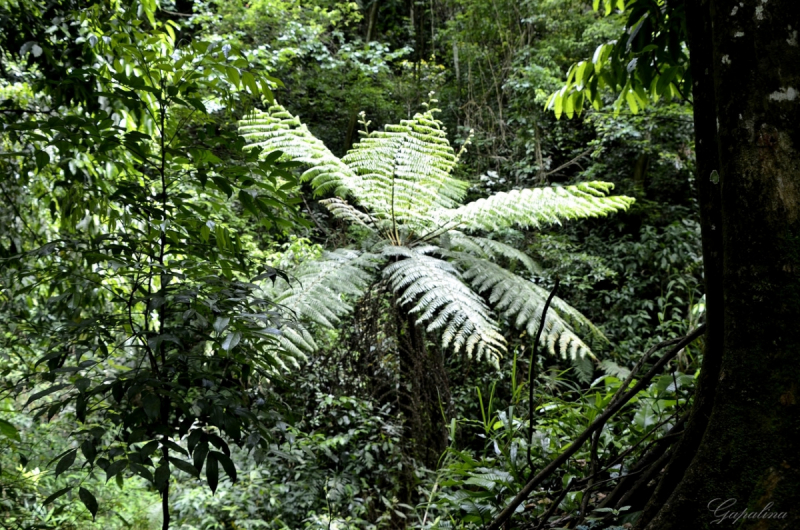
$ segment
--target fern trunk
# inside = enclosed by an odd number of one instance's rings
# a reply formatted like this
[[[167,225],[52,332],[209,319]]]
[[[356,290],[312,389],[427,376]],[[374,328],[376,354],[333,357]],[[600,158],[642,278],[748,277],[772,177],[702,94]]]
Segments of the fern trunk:
[[[435,468],[439,458],[447,446],[446,420],[442,413],[448,411],[450,400],[449,382],[441,353],[438,348],[432,348],[428,346],[423,328],[416,323],[416,317],[399,306],[397,319],[400,342],[400,357],[401,383],[407,388],[400,401],[406,416],[406,438],[412,441],[412,456],[429,468]]]
[[[707,307],[709,323],[701,385],[682,450],[665,475],[658,501],[647,508],[637,527],[656,530],[715,528],[727,523],[738,528],[797,528],[800,523],[796,502],[800,495],[800,455],[796,448],[800,433],[798,403],[800,388],[800,250],[800,114],[796,95],[800,86],[800,49],[796,43],[796,4],[794,0],[748,1],[700,1],[690,22],[692,60],[706,63],[692,66],[698,93],[695,102],[701,206],[704,211],[704,256],[708,278]],[[702,146],[714,143],[715,131],[719,149],[701,161]],[[719,193],[719,218],[715,224],[715,193]],[[683,476],[674,488],[668,486],[678,473]],[[683,474],[687,454],[694,457]],[[744,509],[751,515],[734,522]]]

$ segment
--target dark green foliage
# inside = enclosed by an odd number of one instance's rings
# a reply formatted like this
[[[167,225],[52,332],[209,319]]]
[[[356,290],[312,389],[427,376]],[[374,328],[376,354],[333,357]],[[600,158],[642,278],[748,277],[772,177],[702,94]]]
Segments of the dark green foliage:
[[[287,228],[297,219],[289,191],[295,180],[288,166],[242,152],[243,143],[235,132],[217,126],[201,98],[216,98],[231,105],[235,89],[249,90],[252,98],[271,97],[269,76],[260,75],[237,49],[201,41],[176,49],[172,27],[134,18],[120,10],[108,25],[83,30],[95,63],[80,70],[100,85],[91,96],[95,104],[65,110],[64,115],[40,118],[34,110],[25,109],[19,120],[6,126],[5,141],[12,146],[34,146],[35,173],[20,172],[15,185],[19,191],[38,186],[47,192],[32,198],[31,219],[42,229],[40,234],[17,233],[17,241],[31,241],[2,261],[8,311],[14,313],[14,335],[6,335],[3,347],[26,353],[6,387],[13,393],[28,392],[35,419],[72,412],[82,427],[73,432],[90,475],[103,469],[107,481],[131,472],[147,480],[166,497],[172,465],[184,470],[192,467],[174,457],[189,454],[178,442],[190,433],[190,445],[211,443],[222,451],[207,454],[209,487],[216,488],[218,461],[233,480],[237,474],[227,454],[229,442],[254,447],[265,442],[258,418],[266,403],[255,386],[263,378],[279,374],[286,355],[275,345],[280,321],[271,301],[261,295],[259,282],[272,281],[283,273],[259,263],[249,250],[255,249],[258,232],[234,229],[239,209],[264,228]],[[76,447],[57,459],[55,477],[72,469],[79,453]],[[81,486],[78,496],[94,518],[99,507],[94,495]],[[51,219],[42,219],[33,205],[50,204]],[[36,103],[42,109],[54,101],[47,91]],[[229,202],[235,191],[240,203],[235,209]],[[201,453],[194,452],[195,465],[202,466]]]
[[[681,33],[652,2],[629,2],[626,14],[597,15],[586,3],[569,0],[294,2],[279,0],[137,3],[131,7],[102,3],[49,2],[45,8],[25,0],[0,7],[0,170],[0,338],[0,367],[6,391],[0,404],[0,514],[12,528],[157,528],[161,494],[168,495],[176,528],[470,528],[487,522],[528,479],[528,372],[537,309],[521,328],[511,313],[500,310],[489,322],[508,350],[495,369],[465,355],[443,355],[441,340],[397,320],[386,279],[363,267],[375,290],[281,275],[281,269],[304,271],[370,253],[364,242],[371,227],[347,228],[341,220],[359,217],[349,204],[318,200],[277,153],[246,152],[234,124],[255,108],[270,109],[273,94],[339,157],[357,143],[359,120],[382,135],[386,124],[410,120],[435,89],[442,111],[441,140],[459,147],[472,133],[471,146],[459,160],[465,202],[498,194],[519,209],[519,188],[604,180],[637,201],[625,214],[563,227],[498,227],[481,238],[455,234],[432,241],[448,254],[425,256],[430,263],[464,272],[477,257],[486,262],[457,281],[474,282],[475,299],[492,306],[505,293],[526,300],[525,290],[482,280],[481,271],[505,270],[542,298],[559,277],[564,303],[586,314],[610,341],[586,340],[599,361],[580,355],[572,363],[542,350],[535,369],[533,467],[542,467],[596,417],[647,346],[684,334],[704,317],[698,231],[693,190],[694,148],[688,110],[676,103],[688,86],[684,50],[671,44]],[[604,474],[597,491],[605,494],[688,405],[700,350],[693,344],[678,356],[674,372],[658,378],[604,428],[596,444],[606,464],[633,447],[631,454]],[[535,492],[515,523],[528,524],[550,507],[572,527],[599,529],[630,522],[625,510],[598,507],[599,495],[587,495],[586,518],[577,522],[592,458],[588,445]],[[403,436],[414,379],[408,377],[408,344],[444,360],[440,371],[422,369],[422,376],[447,380],[452,398],[424,392],[426,421],[448,415],[442,453],[429,443],[430,467],[410,457],[412,441]],[[274,294],[292,289],[312,300],[331,325],[313,335],[316,353],[286,352],[278,340],[299,332]],[[576,120],[558,120],[544,105],[567,77],[568,88],[550,102],[574,118],[589,100],[599,104]],[[422,203],[411,195],[402,212],[410,226]],[[629,32],[591,61],[570,67],[625,31]],[[657,95],[663,102],[633,116],[621,110],[623,100],[636,112]],[[336,294],[321,306],[313,294],[322,288]],[[358,188],[349,203],[369,202],[370,195]],[[313,216],[314,228],[300,219],[299,208]],[[559,497],[571,477],[579,486]],[[379,222],[386,232],[396,211]],[[647,18],[626,16],[644,8]]]
[[[663,97],[669,100],[676,98],[689,103],[692,84],[691,73],[689,69],[684,2],[665,3],[654,0],[638,0],[615,3],[611,0],[603,0],[604,15],[608,16],[615,7],[625,20],[625,27],[614,40],[600,45],[595,51],[591,60],[584,60],[572,65],[567,75],[567,83],[549,97],[547,106],[553,109],[558,119],[564,112],[570,119],[575,114],[580,115],[583,110],[584,102],[590,102],[597,111],[602,107],[602,89],[609,89],[618,96],[614,106],[617,113],[625,102],[634,114],[652,102],[656,102]],[[593,7],[596,12],[600,7],[600,0],[594,0]]]

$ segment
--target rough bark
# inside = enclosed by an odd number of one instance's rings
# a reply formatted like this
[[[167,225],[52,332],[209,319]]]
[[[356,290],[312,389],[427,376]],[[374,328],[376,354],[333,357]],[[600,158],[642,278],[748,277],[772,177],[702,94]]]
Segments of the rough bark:
[[[796,503],[800,495],[800,455],[794,446],[800,437],[800,413],[796,404],[800,387],[800,255],[800,111],[800,50],[796,32],[800,27],[796,0],[711,0],[708,11],[699,14],[711,23],[703,38],[710,39],[718,147],[721,216],[722,266],[723,315],[722,358],[716,382],[705,381],[716,385],[710,417],[697,453],[679,484],[646,529],[651,530],[715,528],[714,521],[730,512],[758,512],[766,507],[772,517],[746,518],[738,522],[737,528],[797,528],[800,518]],[[736,502],[715,513],[713,509],[729,498]],[[708,132],[697,128],[698,145]],[[695,100],[696,113],[707,111]],[[693,55],[697,44],[690,42]]]
[[[674,450],[673,456],[653,495],[643,511],[640,521],[646,523],[653,519],[683,477],[698,448],[707,427],[713,405],[717,381],[719,377],[724,335],[723,321],[722,227],[720,197],[721,184],[712,182],[711,173],[720,171],[716,119],[716,106],[713,77],[714,67],[709,10],[709,0],[689,1],[685,3],[690,53],[690,66],[693,83],[693,108],[695,132],[696,173],[695,182],[700,210],[706,304],[706,329],[701,370],[691,416],[681,440]]]

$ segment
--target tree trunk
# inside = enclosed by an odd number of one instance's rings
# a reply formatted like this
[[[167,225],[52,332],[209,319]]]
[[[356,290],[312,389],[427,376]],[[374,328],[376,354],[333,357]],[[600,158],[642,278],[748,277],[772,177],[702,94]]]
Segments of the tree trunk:
[[[401,366],[401,380],[407,387],[409,395],[406,401],[407,427],[407,437],[414,440],[414,457],[431,469],[435,468],[439,458],[447,446],[446,418],[442,414],[448,412],[450,399],[449,386],[442,358],[437,348],[427,348],[423,329],[417,325],[414,316],[398,308],[400,314],[399,323],[402,327]]]
[[[641,153],[638,157],[634,165],[633,180],[635,192],[642,197],[646,197],[646,193],[645,189],[646,185],[646,177],[650,159],[649,154],[645,153]]]
[[[757,512],[740,520],[737,528],[797,528],[800,516],[795,503],[800,496],[800,454],[795,448],[800,435],[800,414],[797,403],[800,381],[800,178],[800,112],[797,97],[800,86],[800,50],[796,32],[800,27],[795,0],[715,0],[687,3],[695,94],[695,114],[698,155],[698,185],[703,213],[703,241],[706,264],[708,331],[698,394],[686,435],[659,489],[672,492],[652,519],[648,514],[660,507],[646,509],[639,526],[651,530],[715,528],[723,520],[730,525],[742,511]],[[708,172],[713,157],[703,147],[713,143],[716,131],[718,184]],[[695,455],[684,475],[680,469],[690,453]],[[702,437],[696,452],[689,450],[702,431]],[[716,193],[720,196],[719,221],[715,209]],[[679,474],[683,477],[674,489],[669,486]],[[713,130],[707,114],[715,112]],[[717,371],[716,352],[721,352]]]
[[[343,153],[346,154],[352,147],[356,134],[357,119],[358,115],[356,109],[351,109],[349,121],[344,144],[344,148]]]
[[[711,176],[713,171],[719,172],[719,161],[713,77],[714,65],[711,41],[708,37],[711,33],[710,17],[704,15],[709,9],[708,0],[686,2],[687,27],[691,52],[690,61],[693,89],[696,165],[696,183],[700,208],[706,304],[706,332],[704,341],[702,365],[690,421],[657,488],[643,512],[641,522],[650,521],[664,504],[684,475],[699,447],[710,417],[721,364],[724,333],[723,318],[722,227],[720,197],[721,184],[712,182]]]
[[[380,0],[374,0],[370,8],[368,16],[368,24],[366,36],[366,42],[369,43],[374,39],[377,17],[378,8]]]
[[[436,469],[440,457],[447,446],[446,420],[442,417],[441,410],[449,413],[450,403],[449,385],[442,359],[437,349],[427,348],[423,329],[416,324],[416,319],[399,305],[394,299],[396,334],[399,340],[398,346],[400,377],[397,391],[399,398],[399,407],[403,414],[405,444],[403,450],[406,456],[430,469]],[[418,481],[414,472],[415,465],[410,463],[402,470],[397,498],[400,503],[412,505],[416,503],[416,488]],[[404,527],[405,521],[397,520],[398,527]]]

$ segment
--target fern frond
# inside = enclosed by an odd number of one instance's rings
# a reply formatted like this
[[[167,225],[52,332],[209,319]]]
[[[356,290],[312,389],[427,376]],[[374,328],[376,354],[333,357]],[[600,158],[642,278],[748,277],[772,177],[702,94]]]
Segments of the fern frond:
[[[455,209],[441,209],[431,213],[439,224],[453,223],[453,228],[459,227],[470,230],[485,230],[490,231],[513,227],[526,228],[537,228],[545,224],[559,224],[563,220],[602,216],[621,210],[626,210],[635,200],[625,196],[605,196],[614,185],[610,183],[594,181],[565,187],[551,187],[517,190],[498,193],[487,198],[478,200]]]
[[[430,225],[429,210],[456,207],[463,198],[469,183],[449,176],[456,163],[456,157],[439,122],[429,112],[415,115],[411,120],[403,120],[397,125],[387,125],[384,131],[375,131],[365,136],[341,160],[331,153],[299,120],[279,105],[273,105],[266,113],[258,111],[240,123],[239,132],[248,142],[247,148],[262,147],[265,154],[277,150],[284,152],[284,158],[310,166],[303,174],[303,179],[310,181],[317,195],[332,190],[339,198],[352,197],[357,205],[371,211],[376,219],[388,220],[417,227]]]
[[[352,224],[358,225],[371,231],[374,232],[374,223],[371,216],[357,209],[342,199],[336,198],[332,198],[319,201],[322,204],[331,212],[334,217],[345,221]]]
[[[520,262],[531,274],[540,274],[543,270],[541,266],[525,253],[510,245],[487,238],[466,235],[457,231],[451,231],[445,235],[449,240],[449,245],[454,248],[463,250],[478,256],[489,258],[503,257],[513,261]]]
[[[456,156],[440,124],[429,112],[418,114],[409,120],[403,120],[397,125],[387,125],[384,131],[375,131],[362,138],[347,154],[342,160],[360,176],[364,185],[358,192],[358,203],[387,218],[393,216],[396,222],[417,225],[426,225],[430,224],[429,210],[456,207],[463,198],[469,185],[465,182],[449,176],[456,163]]]
[[[261,147],[264,155],[277,150],[282,151],[284,159],[298,162],[311,167],[303,173],[302,178],[310,182],[317,195],[330,191],[341,197],[345,197],[360,188],[359,179],[355,173],[326,147],[323,142],[316,138],[298,118],[293,116],[281,105],[272,105],[266,113],[258,110],[240,122],[239,134],[247,140],[248,144],[245,149]]]
[[[485,259],[464,252],[452,251],[448,253],[465,271],[462,276],[478,292],[486,295],[492,307],[516,327],[527,331],[528,335],[535,336],[546,300],[549,294],[545,289]],[[554,297],[545,319],[541,342],[554,356],[558,353],[563,358],[574,358],[586,356],[596,358],[590,349],[573,330],[573,327],[583,329],[597,338],[605,339],[601,332],[585,317],[558,297]]]
[[[618,365],[617,363],[609,359],[601,361],[599,366],[606,374],[617,378],[621,380],[625,380],[630,374],[631,370],[626,367]]]
[[[579,380],[585,383],[589,383],[594,372],[594,366],[590,359],[586,356],[573,356],[571,359],[571,363],[574,368]]]
[[[463,346],[470,357],[474,353],[496,364],[499,357],[505,350],[505,341],[493,322],[490,311],[480,296],[462,282],[453,264],[426,254],[441,250],[436,247],[412,248],[394,246],[386,248],[383,255],[402,259],[388,265],[383,272],[391,287],[399,296],[400,305],[415,305],[408,311],[419,314],[417,323],[427,323],[427,331],[441,330],[442,347],[452,346],[457,353]]]
[[[373,280],[373,270],[376,266],[376,255],[369,253],[343,249],[324,253],[319,259],[303,263],[295,272],[295,279],[290,284],[281,279],[277,280],[271,294],[292,322],[282,329],[281,344],[291,353],[298,354],[316,350],[316,344],[305,326],[311,323],[333,330],[343,317],[353,309],[346,297],[357,298],[363,294],[364,290]]]

